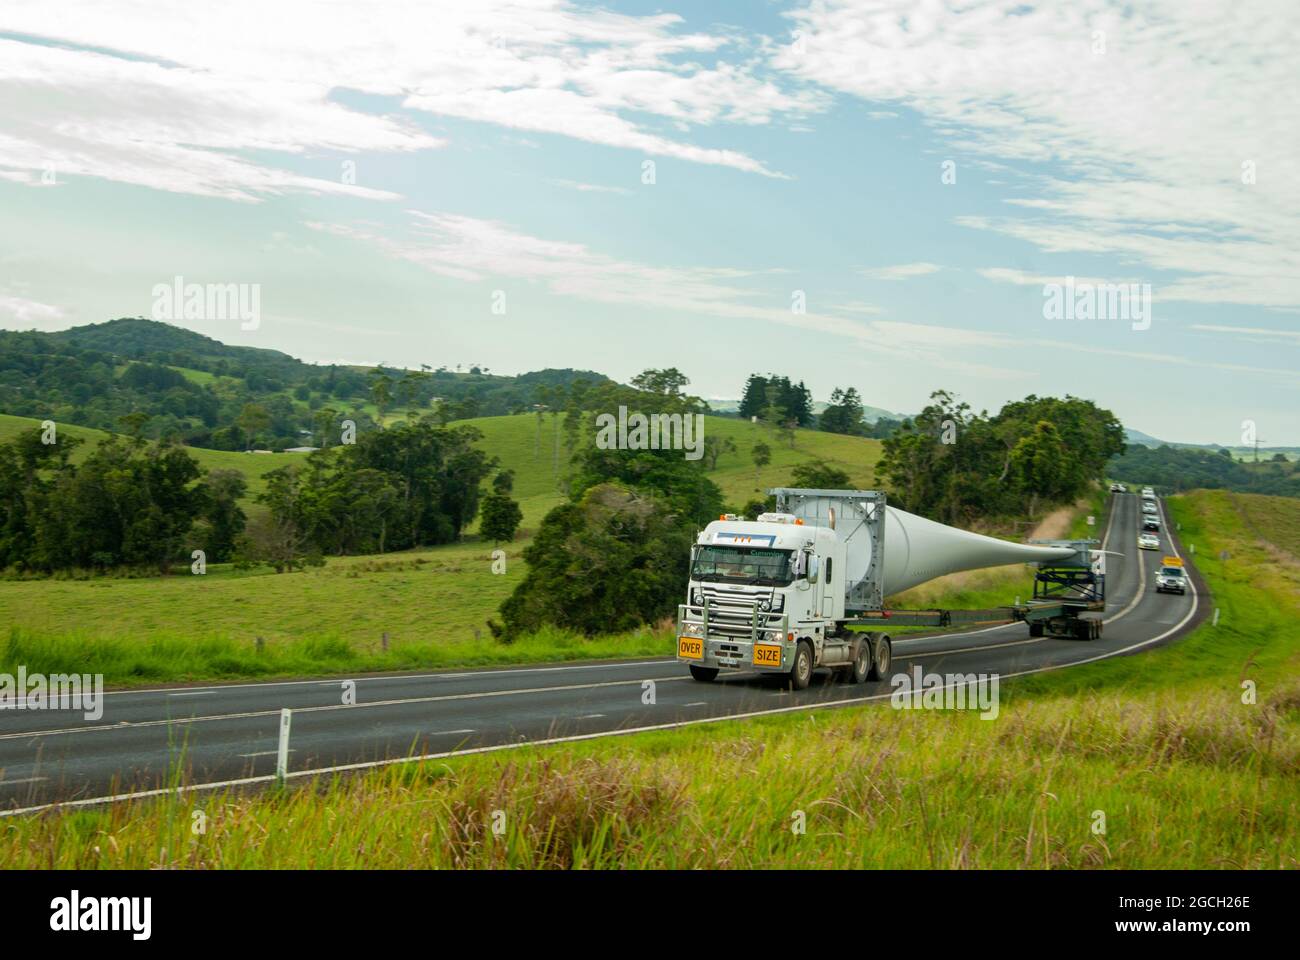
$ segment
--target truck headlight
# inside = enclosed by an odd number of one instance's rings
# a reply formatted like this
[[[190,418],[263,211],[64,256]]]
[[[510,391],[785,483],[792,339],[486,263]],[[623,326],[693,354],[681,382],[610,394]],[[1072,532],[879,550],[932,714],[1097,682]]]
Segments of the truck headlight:
[[[766,612],[770,611],[772,606],[772,605],[769,599],[764,599],[759,602],[758,606],[761,611]]]
[[[697,589],[691,592],[691,601],[694,606],[702,606],[704,601],[703,595],[700,590]]]
[[[681,631],[682,635],[694,637],[704,637],[703,625],[698,623],[690,622],[683,622],[681,625]]]

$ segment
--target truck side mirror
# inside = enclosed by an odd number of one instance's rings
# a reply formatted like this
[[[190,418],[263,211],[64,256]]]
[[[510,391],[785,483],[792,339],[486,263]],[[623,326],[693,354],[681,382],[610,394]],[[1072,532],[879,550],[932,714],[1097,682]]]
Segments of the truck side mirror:
[[[819,567],[819,557],[815,555],[809,555],[807,564],[808,568],[808,579],[810,583],[816,583],[818,579]]]

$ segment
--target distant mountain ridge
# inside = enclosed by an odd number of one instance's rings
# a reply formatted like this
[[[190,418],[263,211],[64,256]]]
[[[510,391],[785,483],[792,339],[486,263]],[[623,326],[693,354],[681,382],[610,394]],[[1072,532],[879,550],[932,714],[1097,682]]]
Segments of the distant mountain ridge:
[[[1254,447],[1242,444],[1200,444],[1161,440],[1141,431],[1125,427],[1126,442],[1130,444],[1155,449],[1165,445],[1175,449],[1214,450],[1226,449],[1237,454],[1253,453]],[[1300,454],[1300,447],[1288,446],[1261,446],[1257,449],[1262,460],[1266,453],[1270,457],[1275,453]]]

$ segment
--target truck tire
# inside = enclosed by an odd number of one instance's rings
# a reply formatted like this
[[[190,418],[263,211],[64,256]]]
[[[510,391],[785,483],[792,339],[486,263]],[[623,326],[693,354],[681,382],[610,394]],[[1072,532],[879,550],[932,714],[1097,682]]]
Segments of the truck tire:
[[[844,675],[846,680],[852,683],[861,683],[865,682],[870,672],[872,656],[869,638],[863,638],[856,644],[853,662]]]
[[[1044,625],[1040,622],[1029,622],[1029,635],[1036,638],[1044,636]]]
[[[791,689],[796,690],[803,690],[809,686],[813,670],[813,651],[811,645],[806,641],[800,641],[796,648],[791,669],[789,674]]]
[[[695,680],[703,682],[711,682],[716,678],[719,672],[719,668],[709,668],[691,664],[689,668],[691,675]]]
[[[871,644],[871,666],[867,676],[869,680],[878,681],[888,679],[889,670],[892,663],[892,645],[890,639],[883,634],[876,634]]]

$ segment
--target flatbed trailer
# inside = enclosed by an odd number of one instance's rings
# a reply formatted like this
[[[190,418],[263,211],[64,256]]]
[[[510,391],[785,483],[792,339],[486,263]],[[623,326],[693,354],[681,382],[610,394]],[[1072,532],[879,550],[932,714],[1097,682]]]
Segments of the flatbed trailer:
[[[1078,545],[1080,553],[1070,561],[1040,565],[1035,577],[1033,597],[1029,602],[985,609],[881,610],[865,611],[845,625],[881,627],[879,625],[945,627],[1022,622],[1027,623],[1030,637],[1054,636],[1088,640],[1101,638],[1105,605],[1105,585],[1104,562],[1091,558],[1091,541],[1049,541],[1054,544]]]

